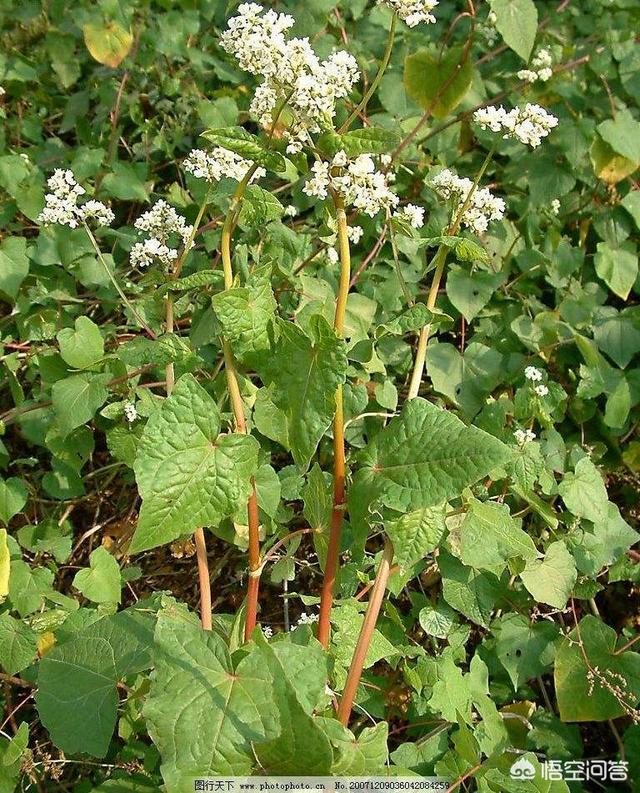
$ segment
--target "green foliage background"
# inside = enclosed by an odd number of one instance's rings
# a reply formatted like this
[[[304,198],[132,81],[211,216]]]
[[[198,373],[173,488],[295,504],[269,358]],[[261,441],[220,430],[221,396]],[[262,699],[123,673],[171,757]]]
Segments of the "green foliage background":
[[[338,275],[325,250],[336,243],[331,213],[302,193],[305,158],[290,157],[282,174],[269,173],[245,204],[233,246],[239,286],[224,295],[219,267],[220,227],[235,185],[221,181],[178,285],[129,266],[134,220],[160,196],[194,222],[205,189],[180,166],[205,129],[242,125],[259,132],[246,113],[255,85],[218,46],[218,35],[235,8],[215,2],[1,2],[0,134],[0,656],[6,713],[0,738],[0,789],[92,791],[182,790],[190,773],[345,773],[437,774],[483,791],[564,791],[566,783],[540,781],[538,760],[604,757],[629,761],[629,791],[638,785],[640,658],[632,649],[638,618],[637,502],[640,467],[640,321],[637,247],[640,233],[639,8],[638,0],[440,2],[436,26],[399,27],[391,61],[367,114],[381,141],[400,140],[396,189],[403,199],[427,208],[424,229],[395,239],[403,284],[381,218],[357,217],[365,233],[352,250],[354,281],[347,308],[347,346],[331,331]],[[507,216],[483,237],[451,252],[420,396],[402,410],[418,328],[426,321],[406,314],[405,290],[421,305],[427,300],[429,255],[448,222],[448,212],[425,181],[442,164],[472,179],[493,139],[469,123],[479,104],[540,102],[561,120],[539,150],[502,140],[484,181],[507,200]],[[288,581],[291,620],[317,604],[329,524],[332,394],[344,381],[351,482],[331,651],[324,654],[306,625],[284,635],[282,581]],[[148,325],[162,335],[165,293],[174,288],[176,333],[143,340],[83,231],[37,225],[49,173],[67,167],[116,212],[117,222],[98,236],[107,263]],[[311,36],[319,53],[345,45],[372,79],[384,48],[391,14],[362,0],[291,0],[276,7],[296,16],[295,35]],[[336,722],[324,682],[341,691],[362,619],[363,602],[354,596],[375,577],[382,527],[394,543],[397,565],[370,650],[350,734]],[[305,525],[317,532],[287,545],[264,577],[261,621],[278,635],[240,647],[246,556],[246,479],[255,470],[265,547]],[[192,461],[232,425],[221,362],[220,327],[234,345],[252,437],[223,434],[218,455],[183,503],[169,505],[173,477],[153,475],[177,447]],[[205,637],[196,619],[195,564],[187,534],[209,522],[216,629]],[[529,86],[515,76],[542,45],[554,54],[554,77]],[[165,364],[175,362],[178,400],[161,408]],[[515,784],[508,768],[524,752],[539,777]],[[539,368],[549,394],[539,398],[523,374],[527,365]],[[391,482],[379,471],[408,462],[407,480]],[[519,446],[513,431],[532,428],[537,440]],[[139,513],[142,538],[126,553]],[[134,402],[140,418],[129,424],[123,413]]]

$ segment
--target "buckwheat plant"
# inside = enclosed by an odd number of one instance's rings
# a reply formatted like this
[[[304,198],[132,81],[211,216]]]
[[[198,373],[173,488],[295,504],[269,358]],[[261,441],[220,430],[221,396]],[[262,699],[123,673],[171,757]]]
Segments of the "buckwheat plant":
[[[219,7],[206,8],[206,45],[174,41],[173,26],[190,31],[200,10],[172,11],[158,38],[167,73],[122,73],[107,120],[106,157],[98,158],[79,114],[75,120],[87,143],[74,154],[64,138],[78,97],[46,124],[27,124],[23,137],[31,141],[61,122],[60,133],[36,159],[0,158],[0,184],[27,178],[43,161],[53,171],[5,210],[24,215],[26,242],[1,242],[0,294],[15,298],[15,311],[0,321],[24,336],[3,335],[4,377],[15,402],[0,425],[21,431],[11,477],[0,480],[0,519],[16,532],[0,531],[0,652],[4,682],[30,689],[22,703],[8,701],[11,744],[0,744],[0,771],[22,753],[15,713],[33,709],[60,755],[114,770],[113,784],[183,793],[208,776],[441,775],[454,789],[511,790],[510,764],[526,751],[533,760],[577,740],[570,728],[554,737],[558,721],[637,719],[639,657],[599,617],[595,599],[605,580],[627,580],[635,533],[609,498],[600,467],[607,458],[637,470],[638,451],[619,452],[637,428],[638,317],[622,305],[637,283],[631,222],[638,223],[637,193],[571,192],[590,162],[606,176],[639,160],[631,114],[618,108],[590,148],[578,141],[569,106],[577,94],[536,39],[538,11],[528,0],[515,29],[511,3],[494,0],[478,24],[476,1],[381,0],[334,8],[320,25],[316,6],[240,4],[224,22]],[[106,71],[149,43],[114,23],[99,37],[94,16],[83,18],[83,41]],[[56,72],[72,86],[77,72],[61,65],[67,28],[46,33]],[[30,444],[50,449],[54,460],[41,479],[44,497],[30,483],[40,462],[21,448]],[[501,94],[480,73],[508,50]],[[584,197],[603,207],[616,204],[614,220],[581,216]],[[13,98],[13,81],[32,67],[11,57],[2,78]],[[52,305],[44,293],[50,267],[62,269]],[[633,67],[630,49],[616,38],[614,59]],[[574,158],[545,181],[559,157],[556,142]],[[16,375],[28,358],[41,367],[21,384]],[[114,733],[132,749],[114,760]],[[573,632],[562,628],[569,602],[576,620]],[[178,597],[199,599],[199,620]],[[545,32],[557,52],[571,40]],[[118,503],[118,520],[102,514],[110,502]],[[54,579],[64,581],[75,598],[54,589]],[[100,463],[80,474],[89,457]],[[84,523],[74,539],[72,520]]]

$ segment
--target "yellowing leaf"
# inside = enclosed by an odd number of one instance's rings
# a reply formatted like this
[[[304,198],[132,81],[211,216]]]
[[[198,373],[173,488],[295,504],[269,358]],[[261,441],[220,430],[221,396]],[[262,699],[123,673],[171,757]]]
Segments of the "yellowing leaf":
[[[88,50],[93,58],[100,63],[115,68],[120,64],[130,51],[133,41],[133,36],[130,31],[125,29],[115,22],[110,21],[102,24],[88,24],[83,27],[84,40]]]
[[[56,644],[56,639],[54,633],[50,631],[46,631],[37,638],[37,647],[38,655],[41,657],[45,656]]]

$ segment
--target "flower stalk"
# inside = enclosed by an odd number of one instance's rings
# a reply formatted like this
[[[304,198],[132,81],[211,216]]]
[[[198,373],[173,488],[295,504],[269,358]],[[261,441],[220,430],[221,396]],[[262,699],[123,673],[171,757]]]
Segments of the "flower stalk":
[[[256,625],[260,574],[261,570],[259,536],[259,515],[255,479],[251,478],[251,492],[247,504],[248,526],[248,554],[249,569],[246,604],[245,641],[249,639]],[[233,274],[231,254],[231,239],[237,216],[238,209],[248,185],[257,168],[254,164],[247,172],[235,191],[222,228],[221,245],[221,253],[225,290],[233,288]],[[227,386],[237,432],[247,434],[247,429],[242,398],[238,382],[236,365],[231,348],[227,340],[223,338],[222,342]]]
[[[342,531],[342,525],[346,501],[345,492],[346,465],[345,460],[343,393],[342,385],[338,385],[335,396],[336,408],[333,423],[334,466],[333,475],[333,502],[329,538],[321,598],[318,628],[318,638],[325,649],[328,647],[330,634],[330,620],[335,582],[339,566],[340,543]],[[348,226],[344,202],[340,196],[335,193],[334,198],[337,219],[339,255],[341,268],[334,323],[334,330],[339,338],[344,338],[344,324],[351,272],[350,248],[347,230]]]

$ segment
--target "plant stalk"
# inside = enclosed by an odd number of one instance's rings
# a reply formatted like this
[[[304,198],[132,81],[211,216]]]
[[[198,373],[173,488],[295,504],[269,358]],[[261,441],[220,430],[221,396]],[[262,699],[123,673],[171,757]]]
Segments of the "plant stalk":
[[[259,530],[259,517],[255,479],[251,478],[251,491],[247,506],[249,542],[248,551],[249,572],[247,590],[245,632],[245,640],[248,641],[256,625],[261,566],[260,561]],[[222,228],[221,251],[225,290],[233,288],[233,273],[231,255],[231,239],[236,220],[238,208],[247,186],[257,167],[253,165],[247,172],[235,191]],[[242,398],[238,382],[235,362],[231,348],[227,340],[223,338],[222,342],[227,386],[237,431],[246,435],[247,429]]]
[[[414,399],[418,394],[424,371],[428,342],[431,330],[431,324],[428,324],[421,329],[407,399]],[[497,141],[489,151],[475,178],[472,186],[464,201],[446,232],[447,236],[455,235],[458,231],[464,214],[470,205],[476,190],[494,155],[497,148]],[[427,301],[427,308],[432,311],[435,307],[439,289],[443,274],[449,249],[446,245],[441,243],[432,261],[435,269]]]
[[[203,528],[199,527],[195,530],[194,535],[199,582],[200,598],[200,613],[203,630],[208,631],[212,630],[212,615],[211,584],[206,545],[206,540]],[[196,231],[202,219],[208,203],[209,191],[200,208],[189,237],[171,275],[174,280],[178,278],[187,255],[192,246]],[[172,333],[174,329],[173,295],[169,292],[166,297],[165,332]],[[165,385],[167,396],[171,395],[175,382],[175,374],[174,365],[171,361],[166,367]]]
[[[124,293],[107,264],[96,240],[88,225],[83,223],[84,228],[95,250],[99,260],[117,292],[124,303],[129,309],[140,325],[147,333],[150,337],[155,339],[156,335],[142,318]]]
[[[346,121],[339,130],[339,134],[345,133],[349,128],[355,119],[361,114],[366,112],[368,102],[376,91],[388,66],[392,52],[397,21],[397,15],[394,11],[392,18],[387,40],[385,51],[375,76],[371,84],[359,104],[352,112]]]
[[[338,710],[338,719],[346,727],[348,725],[355,697],[362,673],[365,661],[384,597],[386,586],[389,578],[393,553],[392,543],[387,538],[368,604],[367,610],[354,653]]]
[[[318,639],[326,650],[329,644],[330,628],[330,620],[335,582],[339,565],[340,544],[345,503],[345,479],[346,473],[344,431],[343,388],[340,384],[335,392],[336,409],[333,424],[334,469],[333,474],[333,503],[330,530],[321,599],[318,629]],[[334,198],[337,213],[339,253],[341,266],[340,280],[335,312],[334,329],[339,339],[344,337],[344,324],[351,272],[349,242],[347,232],[347,220],[343,201],[337,194]]]

